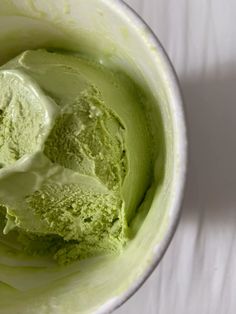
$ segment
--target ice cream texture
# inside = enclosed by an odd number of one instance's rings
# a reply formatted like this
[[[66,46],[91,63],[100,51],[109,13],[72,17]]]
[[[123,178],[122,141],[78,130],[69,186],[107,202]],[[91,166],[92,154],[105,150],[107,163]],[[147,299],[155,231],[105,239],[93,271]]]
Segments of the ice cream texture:
[[[60,264],[66,264],[81,259],[101,254],[120,253],[129,238],[129,224],[142,200],[151,180],[151,142],[149,129],[141,94],[130,78],[123,73],[108,68],[97,62],[64,52],[51,52],[44,50],[31,50],[23,53],[0,68],[0,209],[3,225],[3,233],[7,236],[11,233],[15,235],[17,241],[28,254],[50,255]]]

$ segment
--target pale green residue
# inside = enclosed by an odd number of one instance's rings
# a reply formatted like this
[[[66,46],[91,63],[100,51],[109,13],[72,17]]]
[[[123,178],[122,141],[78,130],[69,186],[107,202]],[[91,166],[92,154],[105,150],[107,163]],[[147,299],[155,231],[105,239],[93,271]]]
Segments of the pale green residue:
[[[104,16],[104,12],[102,10],[98,9],[96,10],[99,16],[103,17]]]
[[[2,67],[0,71],[0,83],[2,88],[0,136],[2,148],[0,155],[1,168],[0,173],[0,201],[7,220],[4,229],[4,235],[16,230],[18,234],[17,241],[28,254],[52,256],[59,264],[66,264],[76,260],[102,254],[120,253],[128,240],[128,225],[145,193],[151,179],[150,175],[152,162],[150,134],[139,94],[128,78],[120,73],[114,74],[97,64],[66,53],[62,54],[41,50],[25,52]]]
[[[29,6],[33,12],[37,14],[39,18],[43,18],[47,16],[47,13],[46,15],[45,11],[38,9],[37,5],[35,0],[27,0],[27,1],[29,5]]]
[[[71,10],[69,2],[66,0],[64,0],[64,13],[66,14],[70,14]]]
[[[120,31],[124,39],[128,40],[129,38],[129,31],[127,27],[122,27],[121,26]]]

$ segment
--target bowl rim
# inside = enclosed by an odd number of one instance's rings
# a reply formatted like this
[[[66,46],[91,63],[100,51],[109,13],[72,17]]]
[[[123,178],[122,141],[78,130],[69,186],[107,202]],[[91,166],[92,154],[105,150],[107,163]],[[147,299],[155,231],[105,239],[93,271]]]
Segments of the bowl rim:
[[[135,282],[125,292],[111,300],[105,305],[105,309],[103,306],[95,313],[103,314],[112,312],[124,304],[127,300],[133,296],[149,277],[155,269],[163,257],[173,237],[180,219],[183,200],[186,183],[188,156],[188,146],[186,124],[186,115],[185,113],[183,97],[180,85],[176,72],[172,63],[160,41],[152,29],[136,11],[128,4],[123,0],[112,0],[112,4],[110,0],[102,0],[108,4],[114,6],[126,16],[130,19],[131,22],[139,28],[145,27],[145,31],[147,42],[151,44],[151,46],[156,48],[158,52],[158,56],[165,68],[165,73],[168,77],[168,83],[170,87],[171,93],[175,101],[175,111],[174,115],[176,119],[176,125],[179,131],[179,139],[177,143],[178,161],[178,175],[176,179],[177,187],[173,201],[171,216],[169,222],[165,235],[158,245],[158,249],[153,255],[151,263],[149,265]]]

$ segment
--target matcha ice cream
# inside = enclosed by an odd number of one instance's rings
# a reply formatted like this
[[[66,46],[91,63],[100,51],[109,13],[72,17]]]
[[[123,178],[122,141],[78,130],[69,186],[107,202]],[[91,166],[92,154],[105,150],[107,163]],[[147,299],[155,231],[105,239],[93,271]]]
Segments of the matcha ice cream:
[[[5,235],[12,233],[24,250],[30,254],[52,255],[59,264],[66,264],[75,260],[101,254],[119,253],[129,238],[129,224],[134,216],[150,183],[151,165],[151,146],[147,120],[142,103],[142,95],[131,80],[126,75],[107,68],[100,64],[84,58],[66,53],[50,52],[43,50],[25,52],[0,68],[0,211],[5,220],[3,231]]]

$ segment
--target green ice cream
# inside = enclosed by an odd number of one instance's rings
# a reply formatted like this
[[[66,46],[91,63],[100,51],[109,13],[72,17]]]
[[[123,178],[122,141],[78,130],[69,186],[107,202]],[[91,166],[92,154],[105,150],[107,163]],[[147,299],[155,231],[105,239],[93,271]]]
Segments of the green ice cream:
[[[62,265],[70,262],[99,254],[119,253],[128,240],[129,234],[129,224],[142,200],[150,182],[151,166],[150,136],[147,121],[142,103],[142,95],[131,80],[124,74],[107,69],[102,65],[84,58],[66,53],[47,52],[43,50],[25,52],[0,68],[0,211],[6,218],[3,234],[14,233],[23,249],[31,254],[51,255]]]

